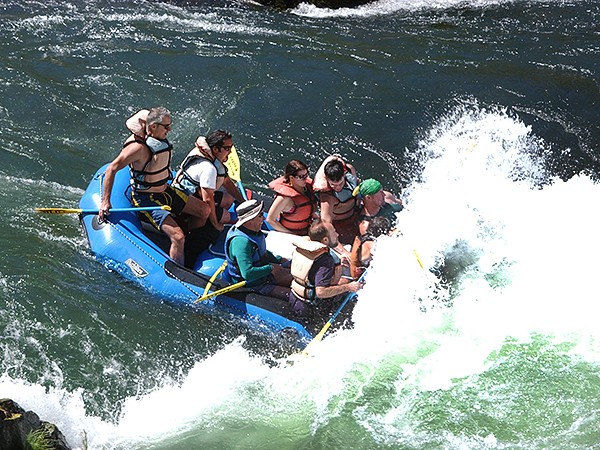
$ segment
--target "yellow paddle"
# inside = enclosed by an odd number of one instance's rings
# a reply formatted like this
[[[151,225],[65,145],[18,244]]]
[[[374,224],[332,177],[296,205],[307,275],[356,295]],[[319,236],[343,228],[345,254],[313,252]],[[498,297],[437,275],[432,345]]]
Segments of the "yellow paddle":
[[[421,268],[421,269],[425,270],[422,262],[416,250],[416,248],[413,252]]]
[[[327,331],[335,320],[348,301],[358,295],[353,292],[349,292],[341,304],[325,325],[321,330],[309,343],[302,353],[304,356],[309,357],[309,350],[315,342],[320,342],[323,338]],[[365,271],[361,276],[358,281],[359,282],[363,281],[367,271]]]
[[[98,209],[78,209],[56,208],[35,208],[35,210],[42,213],[53,214],[73,214],[77,213],[86,214],[98,214]],[[110,209],[109,212],[125,212],[146,211],[159,210],[161,209],[169,211],[171,210],[170,206],[166,205],[161,206],[147,207],[137,207],[115,208]]]
[[[194,303],[197,303],[208,299],[228,292],[243,286],[246,284],[246,281],[244,280],[213,292],[212,293],[203,295],[197,299]]]
[[[231,151],[227,160],[224,164],[228,170],[228,175],[232,180],[236,182],[239,189],[244,199],[248,200],[245,189],[242,184],[241,178],[240,163],[239,157],[237,151],[233,145]]]
[[[227,265],[226,259],[223,263],[212,276],[206,286],[204,291],[203,296],[207,294],[214,281],[225,269]]]

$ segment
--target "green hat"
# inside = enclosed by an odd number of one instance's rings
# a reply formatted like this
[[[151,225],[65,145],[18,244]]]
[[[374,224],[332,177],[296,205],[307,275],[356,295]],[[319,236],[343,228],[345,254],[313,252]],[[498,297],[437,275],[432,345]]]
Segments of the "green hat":
[[[372,178],[370,178],[361,182],[359,186],[359,193],[363,196],[376,194],[378,192],[383,188],[380,182]]]

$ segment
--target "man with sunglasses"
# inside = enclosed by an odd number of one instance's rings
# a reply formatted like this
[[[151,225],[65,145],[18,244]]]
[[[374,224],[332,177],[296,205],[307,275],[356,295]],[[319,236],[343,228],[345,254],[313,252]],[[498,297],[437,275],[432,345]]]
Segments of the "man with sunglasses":
[[[139,207],[168,205],[172,210],[143,211],[139,213],[140,217],[169,236],[171,243],[169,255],[176,263],[184,264],[185,233],[172,216],[184,213],[189,215],[188,226],[189,230],[204,226],[209,213],[208,205],[196,198],[190,197],[182,191],[171,186],[168,182],[172,180],[172,172],[170,166],[173,146],[167,141],[167,134],[171,129],[172,123],[170,111],[163,107],[157,107],[149,110],[146,120],[146,140],[142,139],[133,134],[125,143],[121,152],[108,166],[104,176],[103,198],[99,211],[99,219],[104,220],[108,216],[111,205],[110,199],[115,176],[118,171],[129,165],[131,177],[131,203]]]
[[[228,132],[220,129],[211,132],[206,137],[200,136],[197,140],[194,148],[186,157],[182,163],[174,181],[174,185],[188,194],[199,198],[205,202],[209,208],[208,220],[213,227],[219,231],[224,229],[224,224],[236,219],[227,211],[236,199],[239,203],[244,202],[244,198],[234,182],[229,177],[224,163],[228,160],[232,147],[232,135]],[[219,189],[223,186],[225,191]]]

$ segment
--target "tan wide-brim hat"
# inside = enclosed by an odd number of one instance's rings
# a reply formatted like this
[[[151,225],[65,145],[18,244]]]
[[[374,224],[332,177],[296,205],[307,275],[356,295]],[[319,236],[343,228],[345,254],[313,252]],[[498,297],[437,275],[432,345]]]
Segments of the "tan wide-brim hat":
[[[242,203],[236,208],[236,212],[238,215],[238,220],[234,226],[238,228],[248,221],[253,219],[263,212],[264,203],[255,199],[251,199]]]
[[[137,135],[144,136],[146,131],[146,122],[149,110],[145,109],[141,109],[128,119],[126,121],[126,126],[132,133]]]

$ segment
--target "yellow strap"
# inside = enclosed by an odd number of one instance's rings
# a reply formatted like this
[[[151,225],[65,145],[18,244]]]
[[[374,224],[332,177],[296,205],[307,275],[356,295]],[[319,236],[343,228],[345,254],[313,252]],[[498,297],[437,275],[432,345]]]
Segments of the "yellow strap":
[[[224,271],[226,266],[227,266],[227,261],[225,260],[221,266],[215,272],[210,279],[205,288],[203,295],[204,296],[207,294],[215,279]]]

